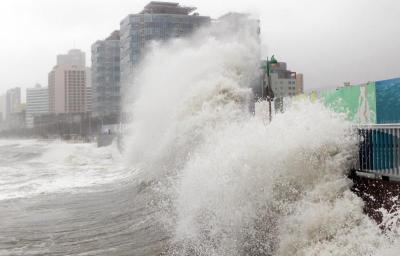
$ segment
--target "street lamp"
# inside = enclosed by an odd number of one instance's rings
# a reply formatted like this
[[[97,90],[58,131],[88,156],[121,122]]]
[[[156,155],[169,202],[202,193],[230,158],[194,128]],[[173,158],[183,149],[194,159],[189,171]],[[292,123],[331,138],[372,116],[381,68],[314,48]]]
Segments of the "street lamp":
[[[263,92],[262,98],[267,100],[268,101],[269,109],[269,120],[271,123],[272,119],[272,108],[271,104],[274,99],[274,94],[271,85],[271,79],[270,74],[271,68],[271,64],[276,64],[278,63],[273,54],[270,60],[267,56],[267,60],[266,64],[262,65],[263,73],[263,88],[262,94]]]

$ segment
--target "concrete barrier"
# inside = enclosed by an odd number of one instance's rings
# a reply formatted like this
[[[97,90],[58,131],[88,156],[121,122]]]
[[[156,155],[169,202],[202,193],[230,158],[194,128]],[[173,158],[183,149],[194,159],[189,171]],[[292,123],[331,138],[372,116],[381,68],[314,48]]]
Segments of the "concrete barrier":
[[[114,134],[99,134],[97,137],[97,146],[99,147],[103,147],[111,145],[114,140],[116,137],[116,135]]]

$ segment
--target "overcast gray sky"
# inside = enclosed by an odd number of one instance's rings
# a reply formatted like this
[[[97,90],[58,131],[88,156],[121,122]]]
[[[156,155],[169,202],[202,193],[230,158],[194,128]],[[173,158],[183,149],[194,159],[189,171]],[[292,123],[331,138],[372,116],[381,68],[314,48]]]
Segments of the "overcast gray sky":
[[[201,14],[215,18],[229,11],[250,12],[261,18],[261,30],[264,50],[266,54],[275,54],[279,61],[286,61],[291,70],[304,73],[306,89],[326,87],[333,87],[347,81],[358,83],[395,77],[400,77],[400,0],[249,0],[181,0],[180,4],[196,6]],[[90,46],[96,40],[105,38],[112,31],[119,28],[119,23],[128,13],[138,13],[149,0],[5,0],[1,2],[0,17],[0,94],[10,87],[19,86],[25,88],[40,83],[47,86],[47,75],[55,63],[56,55],[75,47],[84,50],[87,54],[87,62],[90,66]]]

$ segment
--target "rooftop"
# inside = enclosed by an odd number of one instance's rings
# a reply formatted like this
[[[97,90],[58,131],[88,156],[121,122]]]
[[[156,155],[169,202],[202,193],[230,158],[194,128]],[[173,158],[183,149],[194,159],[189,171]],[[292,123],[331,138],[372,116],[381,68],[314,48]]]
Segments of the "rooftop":
[[[188,15],[193,12],[197,8],[195,7],[190,7],[180,6],[179,3],[171,2],[164,2],[152,1],[144,7],[143,11],[139,14],[150,14],[154,13],[159,14],[173,14]]]
[[[106,39],[107,40],[120,40],[120,31],[118,30],[116,30],[112,32]]]

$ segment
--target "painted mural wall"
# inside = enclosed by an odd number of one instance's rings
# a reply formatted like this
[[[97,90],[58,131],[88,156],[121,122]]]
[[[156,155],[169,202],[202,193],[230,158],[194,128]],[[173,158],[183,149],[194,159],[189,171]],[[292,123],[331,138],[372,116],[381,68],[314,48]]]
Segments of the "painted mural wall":
[[[400,123],[400,78],[396,78],[388,80],[372,82],[365,84],[342,87],[334,90],[324,91],[319,93],[319,97],[324,103],[335,111],[345,113],[350,121],[360,124],[371,124],[396,123]]]
[[[388,123],[400,123],[400,78],[394,78],[396,79],[385,80],[376,82],[376,95],[377,117],[377,124]]]
[[[357,123],[376,123],[376,113],[375,90],[375,83],[367,83],[369,84],[356,85],[345,87],[339,88],[335,90],[325,91],[320,93],[320,97],[324,103],[335,111],[345,113],[349,119]]]

